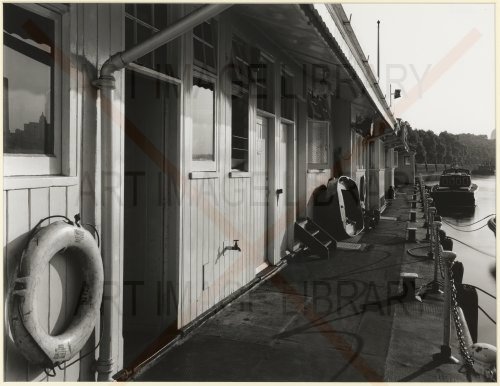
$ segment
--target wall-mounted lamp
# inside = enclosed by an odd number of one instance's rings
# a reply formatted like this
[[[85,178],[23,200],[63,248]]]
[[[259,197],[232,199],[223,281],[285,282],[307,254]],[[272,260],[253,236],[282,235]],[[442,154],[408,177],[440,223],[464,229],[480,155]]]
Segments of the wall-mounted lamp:
[[[392,89],[392,84],[390,84],[390,103],[389,107],[392,107],[392,97],[394,97],[394,99],[397,99],[401,97],[401,89],[395,89],[393,94]]]

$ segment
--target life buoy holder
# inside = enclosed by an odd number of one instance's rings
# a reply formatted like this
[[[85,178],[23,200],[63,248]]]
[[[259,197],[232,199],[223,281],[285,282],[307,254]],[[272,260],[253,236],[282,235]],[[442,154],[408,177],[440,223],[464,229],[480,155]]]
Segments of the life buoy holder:
[[[91,233],[80,226],[62,221],[57,221],[35,232],[24,251],[19,264],[17,275],[11,288],[9,299],[10,326],[15,344],[30,363],[37,364],[45,368],[52,368],[72,358],[81,350],[89,338],[97,321],[102,300],[104,278],[102,261],[99,249]],[[36,293],[43,274],[52,259],[57,254],[65,256],[77,262],[82,274],[82,286],[76,310],[65,331],[53,337],[39,322],[39,305],[36,300]]]

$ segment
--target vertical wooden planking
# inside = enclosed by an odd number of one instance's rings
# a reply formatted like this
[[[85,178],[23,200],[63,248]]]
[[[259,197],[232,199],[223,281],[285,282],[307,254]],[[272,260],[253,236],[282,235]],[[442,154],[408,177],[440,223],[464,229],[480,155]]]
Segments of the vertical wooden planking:
[[[40,220],[50,215],[49,208],[49,188],[42,188],[38,189],[29,189],[30,215],[30,229],[34,228]],[[39,308],[39,320],[43,328],[47,331],[49,331],[49,309],[46,302],[50,300],[49,290],[50,286],[49,277],[49,269],[46,269],[44,272],[37,289],[38,297],[43,302]],[[28,381],[40,381],[47,380],[47,377],[39,366],[28,365]]]
[[[49,321],[49,334],[57,334],[61,332],[65,322],[66,306],[65,302],[66,292],[66,259],[60,255],[56,255],[52,259],[49,265]],[[66,215],[66,187],[51,187],[49,193],[49,211],[50,215]],[[64,372],[56,371],[56,377],[49,377],[49,381],[64,381]],[[61,219],[51,219],[52,223]]]
[[[190,251],[190,257],[189,261],[190,273],[189,283],[190,291],[190,296],[188,302],[190,309],[190,321],[196,317],[196,301],[197,297],[196,286],[196,270],[197,236],[197,217],[196,196],[195,192],[196,186],[196,179],[189,182],[190,197],[190,201],[189,205],[190,209],[190,220],[187,225],[187,229],[190,237],[190,242],[188,247]]]
[[[202,237],[202,249],[200,253],[201,260],[199,264],[201,276],[201,288],[200,292],[202,293],[201,300],[201,312],[204,312],[208,307],[208,292],[205,284],[207,272],[205,272],[207,268],[206,266],[208,262],[210,250],[209,247],[209,230],[212,226],[209,209],[212,204],[211,198],[209,194],[209,190],[212,183],[212,180],[203,180],[202,191],[203,210],[202,213],[203,224]]]
[[[81,94],[80,104],[81,108],[81,116],[80,123],[82,128],[81,133],[81,178],[80,195],[82,204],[80,209],[83,221],[94,224],[100,230],[100,156],[100,129],[98,124],[97,101],[97,90],[91,83],[97,76],[98,27],[96,29],[97,11],[97,4],[72,4],[77,10],[78,36],[79,40],[77,45],[78,49],[77,57],[81,58],[79,72],[79,78]],[[96,355],[89,355],[80,362],[79,381],[95,381],[95,374],[92,366]],[[95,347],[95,337],[93,334],[82,350],[87,353]]]
[[[7,191],[6,224],[7,241],[5,271],[5,277],[7,285],[11,283],[16,271],[18,262],[25,244],[27,234],[29,231],[29,198],[27,189]],[[28,367],[27,362],[14,345],[11,332],[6,330],[4,344],[5,361],[4,359],[5,380],[10,381],[26,381],[28,374]]]
[[[77,306],[78,297],[80,292],[82,281],[81,273],[77,265],[68,260],[66,262],[65,285],[66,289],[65,294],[65,319],[68,320],[72,317]],[[80,195],[79,185],[67,186],[67,205],[66,214],[71,220],[75,214],[80,213],[80,203],[79,199]],[[80,370],[80,362],[78,362],[73,365],[65,369],[65,381],[78,381]],[[79,359],[81,353],[78,353],[72,360]]]

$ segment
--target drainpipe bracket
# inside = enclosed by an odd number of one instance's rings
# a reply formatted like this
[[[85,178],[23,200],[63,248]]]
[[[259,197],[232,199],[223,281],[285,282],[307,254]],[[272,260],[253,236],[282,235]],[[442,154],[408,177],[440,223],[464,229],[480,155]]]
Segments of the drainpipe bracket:
[[[98,381],[111,381],[112,379],[111,375],[113,371],[113,367],[114,361],[111,359],[104,360],[102,359],[98,359],[98,360],[94,362],[95,371],[98,373]]]
[[[99,79],[92,81],[92,85],[97,88],[100,89],[115,89],[115,78],[111,75],[101,75]]]

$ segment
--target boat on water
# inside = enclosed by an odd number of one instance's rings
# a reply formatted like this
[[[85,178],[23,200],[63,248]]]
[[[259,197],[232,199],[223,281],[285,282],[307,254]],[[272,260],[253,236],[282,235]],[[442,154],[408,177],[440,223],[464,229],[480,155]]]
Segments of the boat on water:
[[[475,208],[475,197],[474,195],[478,188],[478,186],[471,181],[471,174],[468,169],[456,168],[450,168],[443,171],[438,184],[433,186],[431,190],[431,196],[437,209],[446,210],[470,210]]]
[[[356,182],[347,176],[342,176],[337,179],[332,179],[328,182],[327,186],[323,185],[316,190],[314,197],[314,211],[313,215],[314,221],[329,233],[333,237],[337,240],[341,240],[358,235],[364,228],[364,223],[362,205],[358,188]]]

